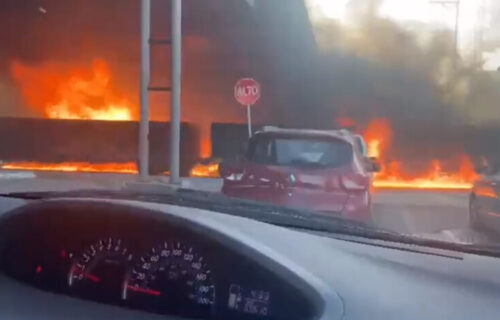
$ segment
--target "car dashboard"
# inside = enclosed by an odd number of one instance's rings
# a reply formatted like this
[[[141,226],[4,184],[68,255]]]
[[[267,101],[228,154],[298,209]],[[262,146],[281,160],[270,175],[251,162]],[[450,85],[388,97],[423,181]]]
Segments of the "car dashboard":
[[[191,223],[179,217],[159,213],[155,211],[117,203],[53,200],[24,206],[5,215],[0,221],[0,271],[11,279],[45,292],[146,313],[197,319],[315,319],[321,312],[321,306],[307,288],[307,284],[279,273],[257,253],[243,250],[237,242],[200,225]]]
[[[500,294],[499,259],[495,257],[373,239],[278,226],[248,218],[199,208],[137,200],[84,196],[62,198],[58,196],[19,204],[13,209],[0,215],[0,319],[19,320],[80,320],[119,319],[123,320],[190,319],[287,319],[320,320],[399,319],[498,319],[498,301]]]

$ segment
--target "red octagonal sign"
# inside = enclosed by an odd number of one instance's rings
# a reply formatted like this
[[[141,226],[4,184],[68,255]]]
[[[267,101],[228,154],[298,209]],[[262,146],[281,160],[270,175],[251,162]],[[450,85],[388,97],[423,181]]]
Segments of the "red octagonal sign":
[[[257,81],[251,78],[241,78],[236,84],[234,88],[234,94],[237,101],[241,104],[245,106],[250,106],[255,104],[259,100],[261,92],[260,85]]]

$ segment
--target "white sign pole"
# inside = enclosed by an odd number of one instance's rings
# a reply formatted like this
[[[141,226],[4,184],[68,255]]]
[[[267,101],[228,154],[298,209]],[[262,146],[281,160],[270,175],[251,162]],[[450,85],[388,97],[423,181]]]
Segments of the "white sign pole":
[[[149,175],[149,98],[148,87],[150,80],[150,46],[148,42],[150,38],[151,12],[151,0],[141,0],[141,47],[140,82],[140,111],[138,155],[139,163],[139,174],[141,179],[147,179]]]
[[[180,147],[181,115],[181,70],[182,48],[182,21],[182,0],[172,0],[171,25],[172,56],[171,57],[172,69],[171,82],[172,80],[170,123],[170,171],[169,184],[180,184]]]
[[[251,106],[249,105],[247,105],[247,115],[248,125],[248,129],[249,137],[252,137],[252,132],[251,115]]]

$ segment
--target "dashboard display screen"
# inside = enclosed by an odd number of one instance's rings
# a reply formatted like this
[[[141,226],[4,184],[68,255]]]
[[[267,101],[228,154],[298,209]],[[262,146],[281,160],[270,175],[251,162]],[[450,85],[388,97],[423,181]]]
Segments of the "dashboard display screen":
[[[236,311],[262,316],[266,316],[270,315],[270,292],[268,291],[245,288],[239,285],[235,284],[231,284],[229,289],[228,308]]]

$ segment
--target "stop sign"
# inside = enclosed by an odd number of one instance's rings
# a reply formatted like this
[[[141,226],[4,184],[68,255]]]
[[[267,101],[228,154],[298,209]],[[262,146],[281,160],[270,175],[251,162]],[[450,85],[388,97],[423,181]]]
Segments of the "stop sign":
[[[245,106],[250,106],[255,104],[259,100],[261,92],[260,88],[260,84],[255,80],[251,78],[241,78],[236,84],[234,88],[234,95],[237,101],[241,104]]]

